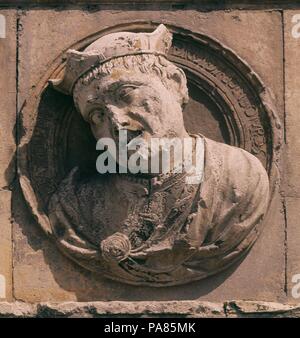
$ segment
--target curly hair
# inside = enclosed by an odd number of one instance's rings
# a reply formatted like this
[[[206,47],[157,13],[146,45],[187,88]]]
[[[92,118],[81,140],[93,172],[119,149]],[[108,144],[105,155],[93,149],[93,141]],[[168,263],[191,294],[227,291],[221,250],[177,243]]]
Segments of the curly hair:
[[[160,77],[161,80],[167,89],[172,88],[171,80],[181,84],[180,86],[180,90],[175,92],[180,95],[181,102],[180,102],[183,107],[188,101],[188,93],[186,77],[183,71],[164,57],[165,56],[150,54],[138,54],[136,55],[131,55],[119,57],[108,61],[91,69],[78,79],[74,87],[73,95],[75,102],[77,96],[76,94],[82,87],[90,84],[96,79],[100,79],[103,77],[111,74],[115,68],[122,68],[128,70],[133,70],[145,74],[154,74]]]

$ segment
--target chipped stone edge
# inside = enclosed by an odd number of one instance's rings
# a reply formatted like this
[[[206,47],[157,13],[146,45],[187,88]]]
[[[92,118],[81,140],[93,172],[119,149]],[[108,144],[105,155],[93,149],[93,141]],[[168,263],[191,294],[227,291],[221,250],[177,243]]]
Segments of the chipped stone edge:
[[[37,303],[33,304],[20,302],[0,302],[0,318],[28,318],[32,317],[47,318],[63,317],[68,318],[84,317],[99,318],[113,318],[132,317],[136,318],[149,317],[165,317],[199,318],[226,317],[231,317],[235,318],[244,317],[289,317],[300,318],[300,304],[284,304],[271,302],[257,301],[229,301],[222,303],[218,303],[194,301],[155,301],[151,302],[139,301],[135,302],[117,301],[97,301],[95,302],[57,302]]]

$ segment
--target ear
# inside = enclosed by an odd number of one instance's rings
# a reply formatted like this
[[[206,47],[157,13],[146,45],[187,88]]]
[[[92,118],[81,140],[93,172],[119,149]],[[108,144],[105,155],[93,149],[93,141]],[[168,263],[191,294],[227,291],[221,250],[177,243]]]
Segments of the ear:
[[[171,81],[172,85],[172,88],[174,92],[178,97],[178,101],[182,107],[188,103],[189,98],[188,93],[187,82],[185,74],[182,69],[181,69],[177,67],[172,67],[172,70],[169,72]]]

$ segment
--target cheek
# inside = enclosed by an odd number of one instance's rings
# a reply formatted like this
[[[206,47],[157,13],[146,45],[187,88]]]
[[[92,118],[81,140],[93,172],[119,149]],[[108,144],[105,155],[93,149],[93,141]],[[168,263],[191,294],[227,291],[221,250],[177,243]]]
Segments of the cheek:
[[[173,118],[173,114],[177,115],[177,110],[176,103],[172,95],[170,95],[170,92],[163,87],[162,87],[160,93],[158,90],[154,89],[153,88],[154,94],[145,100],[145,109],[148,109],[149,112],[153,114],[157,115],[160,121],[169,123]]]
[[[169,102],[166,100],[164,105],[161,111],[160,119],[162,127],[167,131],[167,135],[170,137],[176,137],[181,134],[184,127],[183,113],[180,104],[174,100]]]
[[[130,103],[131,104],[127,104],[133,108],[137,108],[141,110],[141,109],[146,113],[153,115],[158,115],[161,110],[161,109],[163,102],[163,98],[161,94],[156,89],[149,87],[143,87],[142,89],[136,90],[134,94]]]
[[[161,100],[157,99],[159,98],[154,98],[150,97],[143,100],[142,105],[146,113],[148,113],[154,115],[160,115],[162,109],[162,105]]]

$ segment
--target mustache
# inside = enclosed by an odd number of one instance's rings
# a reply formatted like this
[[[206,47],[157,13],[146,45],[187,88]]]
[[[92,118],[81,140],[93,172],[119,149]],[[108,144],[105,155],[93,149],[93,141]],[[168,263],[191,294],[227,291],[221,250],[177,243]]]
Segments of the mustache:
[[[118,132],[121,130],[126,130],[131,133],[132,132],[141,132],[145,131],[149,133],[149,134],[153,134],[154,130],[153,129],[153,124],[154,120],[150,118],[150,119],[138,113],[130,112],[128,112],[126,117],[121,118],[121,120],[117,117],[112,117],[110,121],[112,127],[115,135],[117,136]]]

